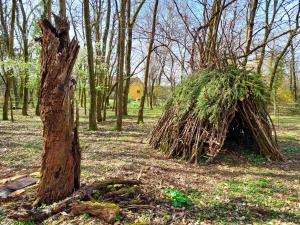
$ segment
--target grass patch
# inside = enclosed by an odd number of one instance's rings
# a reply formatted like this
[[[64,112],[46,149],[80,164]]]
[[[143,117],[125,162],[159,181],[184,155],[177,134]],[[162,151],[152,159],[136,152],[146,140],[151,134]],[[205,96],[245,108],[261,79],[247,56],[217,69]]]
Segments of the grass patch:
[[[289,154],[299,154],[300,152],[300,147],[296,146],[285,146],[281,148],[281,150]]]
[[[299,223],[300,221],[300,212],[295,210],[288,210],[295,207],[297,209],[298,199],[283,182],[269,178],[252,178],[250,179],[238,179],[228,180],[218,185],[218,187],[210,193],[200,192],[197,190],[190,190],[188,196],[199,209],[198,220],[202,222],[224,224],[230,224],[256,222],[262,224],[270,222],[273,224],[278,224],[282,222]]]

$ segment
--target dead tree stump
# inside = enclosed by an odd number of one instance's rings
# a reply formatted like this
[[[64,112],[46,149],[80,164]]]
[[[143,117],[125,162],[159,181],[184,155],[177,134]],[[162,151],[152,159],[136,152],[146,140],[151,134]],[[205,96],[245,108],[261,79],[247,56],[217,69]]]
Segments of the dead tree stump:
[[[43,132],[44,152],[41,171],[42,176],[38,190],[38,202],[48,204],[62,199],[68,196],[78,189],[80,184],[80,151],[78,137],[77,123],[74,122],[73,95],[75,87],[75,80],[70,76],[79,51],[79,45],[77,40],[73,38],[69,43],[69,30],[70,26],[68,21],[54,15],[55,23],[54,27],[48,20],[44,18],[39,21],[39,25],[42,31],[42,37],[38,38],[42,47],[41,70],[41,89],[40,93],[41,101],[41,118],[43,125]]]

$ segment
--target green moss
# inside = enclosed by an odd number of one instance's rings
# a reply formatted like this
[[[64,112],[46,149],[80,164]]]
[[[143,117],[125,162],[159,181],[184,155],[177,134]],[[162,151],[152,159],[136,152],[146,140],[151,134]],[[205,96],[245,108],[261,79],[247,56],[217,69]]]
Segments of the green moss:
[[[99,199],[100,195],[100,193],[98,192],[94,193],[93,192],[92,197],[95,199]]]
[[[136,198],[135,198],[129,201],[129,204],[134,204],[132,205],[138,204],[142,203],[141,202],[140,198],[138,197]]]
[[[116,204],[112,203],[96,202],[88,201],[81,201],[80,204],[86,205],[93,206],[97,207],[98,206],[107,208],[114,209],[118,211],[120,211],[120,207]]]
[[[150,225],[150,223],[149,222],[141,221],[142,222],[137,222],[129,224],[127,225]]]

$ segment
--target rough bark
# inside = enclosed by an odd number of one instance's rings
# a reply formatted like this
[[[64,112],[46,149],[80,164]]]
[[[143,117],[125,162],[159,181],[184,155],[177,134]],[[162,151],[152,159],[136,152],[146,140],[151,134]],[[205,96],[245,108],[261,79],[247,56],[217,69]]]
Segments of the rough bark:
[[[68,38],[69,24],[66,18],[62,19],[55,16],[55,27],[46,19],[42,19],[38,22],[42,30],[42,36],[39,40],[42,46],[41,77],[41,91],[40,95],[41,99],[41,118],[43,125],[44,153],[41,172],[42,176],[38,191],[38,202],[51,203],[62,199],[68,196],[79,188],[80,176],[80,151],[78,138],[77,123],[74,123],[73,96],[75,85],[74,79],[72,79],[71,74],[74,65],[79,51],[79,46],[78,41],[74,39],[69,43]]]
[[[81,215],[85,213],[87,213],[93,216],[95,216],[111,224],[115,221],[116,217],[120,212],[120,207],[114,204],[113,204],[94,202],[88,201],[90,202],[76,202],[72,204],[72,214],[75,215]]]

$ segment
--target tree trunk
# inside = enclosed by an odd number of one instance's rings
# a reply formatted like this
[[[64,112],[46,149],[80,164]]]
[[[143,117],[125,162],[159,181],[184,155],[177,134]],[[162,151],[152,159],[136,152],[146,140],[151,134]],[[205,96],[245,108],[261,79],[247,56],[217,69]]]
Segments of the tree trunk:
[[[10,94],[9,92],[11,88],[11,80],[9,76],[8,74],[7,76],[7,71],[5,74],[6,78],[5,91],[4,96],[3,113],[3,120],[9,120],[8,115],[9,102],[10,98]]]
[[[142,7],[146,0],[142,0],[140,4],[138,6],[131,19],[131,1],[127,1],[127,24],[128,28],[127,37],[126,56],[126,77],[124,89],[123,102],[123,115],[127,116],[128,114],[128,99],[130,83],[131,73],[131,59],[132,45],[133,27],[135,23],[137,17]]]
[[[102,107],[102,91],[103,81],[101,67],[102,67],[101,62],[101,35],[100,31],[102,26],[102,15],[101,17],[102,11],[102,4],[100,0],[98,7],[97,5],[97,7],[95,23],[94,28],[95,26],[95,33],[96,43],[97,43],[95,47],[96,47],[95,70],[95,76],[97,80],[97,88],[96,107],[96,111],[97,121],[100,122],[102,121],[102,111],[101,113]]]
[[[22,33],[23,48],[23,52],[24,62],[28,64],[29,54],[28,48],[29,48],[28,44],[28,40],[27,23],[28,23],[26,14],[24,6],[22,0],[19,0],[19,3],[21,10],[23,19],[21,31]],[[28,87],[29,77],[29,73],[27,68],[25,68],[25,74],[24,83],[24,87],[22,88],[23,94],[23,98],[22,115],[27,116],[28,114],[28,109],[29,91]],[[20,98],[21,96],[21,91],[20,93]]]
[[[295,48],[292,41],[291,46],[291,53],[290,70],[290,75],[291,73],[290,82],[290,86],[292,97],[293,95],[294,102],[297,102],[298,98],[297,93],[297,80],[296,71],[295,54]]]
[[[59,13],[60,17],[65,18],[66,18],[66,0],[59,0]]]
[[[6,28],[6,25],[3,17],[3,13],[2,2],[0,2],[1,6],[0,5],[1,20],[2,28],[3,26],[4,35],[6,35],[6,39],[5,40],[7,45],[8,55],[10,59],[14,59],[14,38],[15,24],[16,4],[17,6],[16,0],[12,0],[11,19],[10,25],[10,29],[9,32]],[[9,70],[5,72],[6,83],[5,88],[5,92],[3,108],[3,120],[8,120],[8,111],[9,103],[12,99],[10,93],[11,88],[13,81],[12,83],[13,78],[11,76],[14,70],[10,69]],[[12,117],[13,113],[11,110],[11,115]],[[12,102],[10,105],[12,106]],[[11,109],[12,111],[12,107],[10,107]],[[12,120],[13,122],[13,117]]]
[[[152,26],[151,36],[148,49],[148,52],[146,64],[144,82],[144,91],[141,98],[140,107],[139,105],[138,119],[137,123],[143,123],[143,116],[144,108],[147,92],[147,87],[149,76],[149,70],[151,58],[151,56],[154,40],[156,24],[156,18],[158,7],[158,0],[156,0],[153,13]]]
[[[121,132],[122,128],[123,106],[123,83],[124,63],[124,59],[125,53],[124,55],[125,43],[125,22],[126,0],[120,0],[121,7],[120,12],[119,23],[119,27],[118,48],[118,77],[117,106],[117,117],[116,130]]]
[[[127,23],[128,29],[127,36],[126,55],[126,59],[125,63],[126,69],[126,75],[123,98],[123,115],[126,116],[128,115],[128,111],[127,107],[128,103],[128,97],[130,84],[131,66],[131,60],[132,42],[132,28],[133,28],[130,20],[131,14],[131,1],[129,0],[127,2]]]
[[[40,94],[40,84],[38,84],[37,91],[37,102],[35,110],[35,114],[36,116],[40,116],[40,101],[41,103]]]
[[[89,77],[90,93],[90,100],[89,121],[89,130],[97,130],[96,113],[96,98],[95,77],[94,67],[93,52],[92,40],[91,27],[89,9],[89,2],[88,0],[84,0],[83,2],[84,6],[84,14],[85,26],[86,42],[87,46],[88,62]]]
[[[247,66],[246,65],[248,61],[248,57],[250,50],[251,45],[253,37],[253,34],[254,22],[257,10],[258,0],[252,0],[251,5],[251,9],[249,13],[250,14],[249,19],[249,21],[247,21],[247,34],[245,50],[244,51],[246,56],[242,62],[243,66]]]
[[[42,176],[38,190],[38,202],[48,204],[62,199],[68,196],[80,187],[80,153],[78,137],[77,123],[74,123],[73,96],[74,95],[75,83],[71,76],[71,73],[79,51],[78,41],[74,39],[69,43],[68,39],[69,25],[66,18],[62,18],[55,16],[55,27],[45,18],[40,20],[39,24],[42,30],[42,36],[40,39],[42,47],[41,82],[41,118],[43,126],[44,152],[41,171]]]
[[[43,16],[46,17],[51,23],[51,12],[52,4],[52,0],[43,0],[43,7],[44,5]]]
[[[19,109],[19,100],[18,85],[17,79],[14,75],[11,79],[12,79],[13,89],[14,97],[15,105],[15,109]]]

